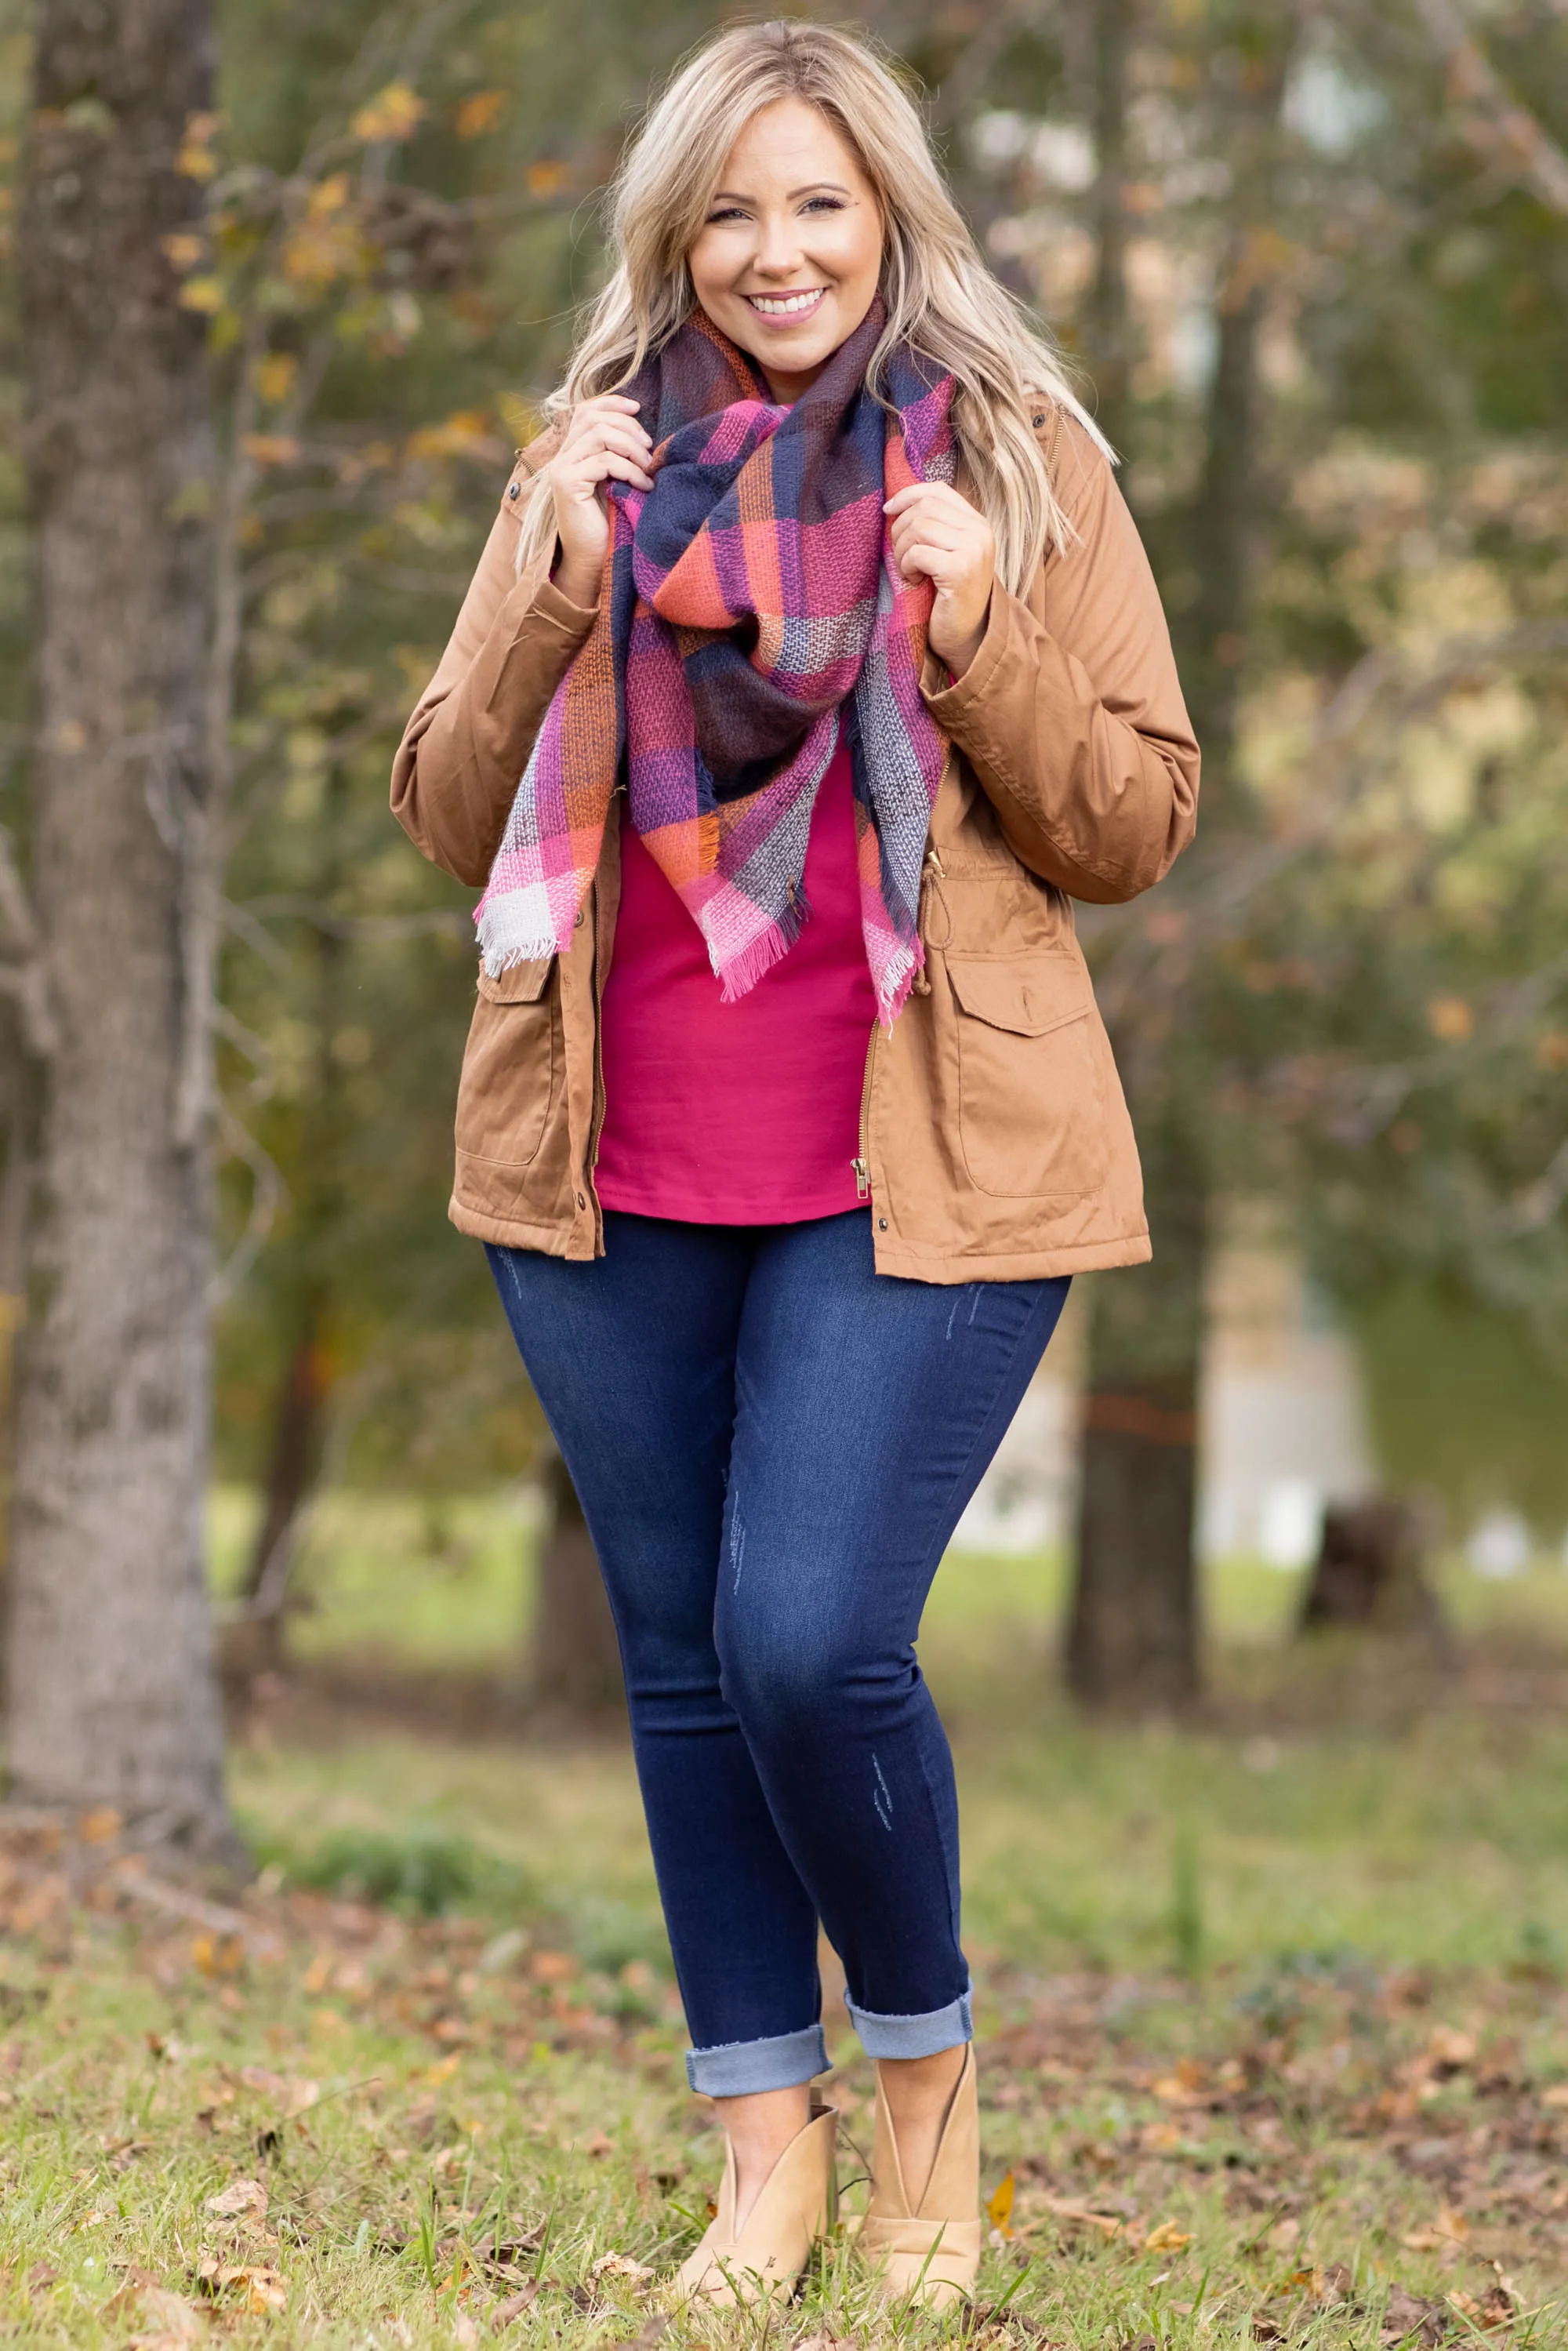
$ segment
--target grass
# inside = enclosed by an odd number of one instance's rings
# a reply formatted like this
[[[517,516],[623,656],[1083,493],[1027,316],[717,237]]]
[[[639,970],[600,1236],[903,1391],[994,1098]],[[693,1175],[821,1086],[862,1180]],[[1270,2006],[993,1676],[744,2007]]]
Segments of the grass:
[[[1333,1653],[1304,1663],[1281,1650],[1291,1580],[1238,1564],[1217,1581],[1218,1699],[1198,1727],[1134,1735],[1081,1725],[1054,1697],[1044,1652],[1058,1573],[1050,1560],[968,1560],[944,1568],[924,1646],[958,1750],[966,1813],[967,1920],[987,2088],[985,2191],[998,2200],[972,2338],[1101,2351],[1283,2343],[1335,2351],[1402,2342],[1568,2343],[1568,2000],[1567,1579],[1546,1572],[1500,1589],[1449,1577],[1467,1656],[1434,1687]],[[0,2330],[20,2345],[427,2346],[506,2338],[587,2346],[654,2339],[654,2280],[692,2241],[718,2169],[716,2136],[684,2087],[681,2026],[624,1744],[552,1734],[416,1738],[387,1715],[325,1713],[308,1672],[257,1719],[234,1758],[235,1802],[264,1869],[238,1919],[162,1912],[128,1882],[110,1822],[10,1829],[0,1866]],[[495,1503],[425,1512],[386,1499],[323,1522],[298,1646],[315,1669],[364,1654],[476,1677],[517,1646],[528,1529]],[[768,2317],[674,2323],[669,2347],[935,2341],[934,2321],[876,2309],[841,2238],[793,2305]],[[828,2003],[849,2181],[870,2131],[870,2071]],[[246,1524],[236,1498],[219,1497],[220,1557],[237,1559]]]

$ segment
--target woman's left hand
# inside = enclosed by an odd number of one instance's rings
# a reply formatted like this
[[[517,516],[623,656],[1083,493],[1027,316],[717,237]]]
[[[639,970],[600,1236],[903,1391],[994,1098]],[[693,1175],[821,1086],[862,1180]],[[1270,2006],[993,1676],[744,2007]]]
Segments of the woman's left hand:
[[[985,634],[995,577],[995,542],[986,517],[949,486],[936,482],[910,484],[883,504],[893,556],[904,580],[929,576],[936,590],[928,631],[930,645],[956,679],[968,668]]]

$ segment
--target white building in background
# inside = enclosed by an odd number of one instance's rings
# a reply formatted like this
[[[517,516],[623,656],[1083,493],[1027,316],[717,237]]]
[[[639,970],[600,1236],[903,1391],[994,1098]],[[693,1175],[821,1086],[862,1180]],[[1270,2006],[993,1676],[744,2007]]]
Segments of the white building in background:
[[[1299,1567],[1315,1553],[1325,1504],[1357,1499],[1376,1484],[1355,1353],[1306,1279],[1299,1258],[1263,1215],[1238,1212],[1214,1261],[1201,1416],[1199,1543],[1205,1557],[1251,1553],[1283,1570]],[[955,1541],[967,1548],[1022,1551],[1068,1539],[1072,1523],[1087,1281],[1079,1281],[1042,1366],[959,1529]],[[1103,1278],[1136,1280],[1136,1272]]]

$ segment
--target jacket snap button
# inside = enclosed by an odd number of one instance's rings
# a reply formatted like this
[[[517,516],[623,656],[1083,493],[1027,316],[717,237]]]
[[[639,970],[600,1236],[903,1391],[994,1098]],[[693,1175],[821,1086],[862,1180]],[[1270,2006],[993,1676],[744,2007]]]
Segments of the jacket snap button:
[[[882,1231],[886,1231],[888,1228],[886,1217],[878,1217],[878,1229]]]
[[[579,1192],[576,1196],[577,1205],[580,1209],[585,1209],[587,1205],[585,1194]]]
[[[1033,414],[1032,421],[1033,427],[1038,430],[1043,426],[1045,420],[1045,416],[1043,413]],[[516,495],[515,489],[512,495]]]
[[[580,907],[574,918],[574,928],[578,928],[582,925],[584,915],[583,910]]]
[[[514,482],[508,486],[507,496],[515,500],[520,496],[520,484]]]

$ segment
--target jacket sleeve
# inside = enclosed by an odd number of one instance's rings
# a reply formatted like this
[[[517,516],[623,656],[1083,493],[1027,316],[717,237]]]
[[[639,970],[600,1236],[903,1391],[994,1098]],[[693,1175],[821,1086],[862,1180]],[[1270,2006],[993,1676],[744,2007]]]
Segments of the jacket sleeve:
[[[973,768],[1017,856],[1032,871],[1075,898],[1103,904],[1129,900],[1161,878],[1195,832],[1199,761],[1152,570],[1109,462],[1080,425],[1064,416],[1053,452],[1057,492],[1077,535],[1063,552],[1049,551],[1030,604],[997,587],[984,639],[969,668],[955,682],[932,661],[923,685],[926,705]]]
[[[572,604],[547,578],[517,580],[514,571],[521,513],[538,490],[527,455],[514,471],[444,653],[404,730],[392,767],[392,811],[423,855],[470,887],[486,882],[538,729],[560,681],[591,629],[595,612]]]

